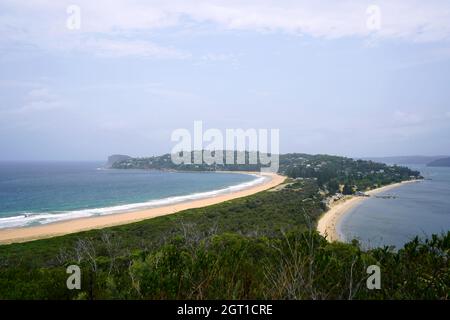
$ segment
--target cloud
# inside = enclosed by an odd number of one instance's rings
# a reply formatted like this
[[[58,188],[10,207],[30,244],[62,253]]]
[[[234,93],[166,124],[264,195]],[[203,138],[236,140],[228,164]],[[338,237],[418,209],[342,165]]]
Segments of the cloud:
[[[7,80],[3,79],[1,80],[0,81],[0,88],[21,88],[19,87],[28,88],[39,87],[39,85],[37,82],[25,81]]]
[[[109,57],[113,58],[129,56],[130,57],[141,57],[165,59],[185,59],[190,57],[190,54],[171,48],[160,46],[151,42],[146,41],[126,40],[93,39],[85,41],[82,41],[82,45],[74,49],[79,51],[89,53],[89,52],[102,57]]]
[[[92,94],[102,92],[135,92],[136,95],[144,93],[145,94],[149,94],[151,96],[156,96],[164,98],[170,98],[174,99],[187,101],[188,100],[198,100],[200,97],[196,94],[192,92],[176,89],[171,88],[166,86],[162,83],[155,82],[155,83],[142,82],[136,83],[132,83],[128,82],[124,83],[110,83],[104,82],[91,85],[78,87],[77,90],[82,91],[92,91]]]
[[[8,113],[12,115],[21,116],[28,114],[39,112],[54,111],[55,109],[59,109],[64,108],[64,105],[59,97],[50,91],[50,89],[46,87],[41,87],[32,89],[28,92],[25,98],[25,102],[23,106],[15,109],[10,109]]]
[[[67,122],[68,117],[66,112],[70,108],[66,101],[52,91],[50,87],[41,84],[28,90],[23,98],[5,106],[5,108],[0,108],[0,128],[6,132],[13,132],[14,135],[26,132],[39,132],[41,133],[49,128],[54,128],[64,126],[63,124]]]
[[[6,1],[0,5],[0,10],[4,10],[0,18],[0,47],[5,52],[9,51],[15,54],[21,51],[27,50],[31,52],[42,51],[90,54],[101,57],[117,58],[124,57],[136,57],[166,59],[185,59],[190,57],[189,53],[176,49],[171,46],[155,43],[147,33],[141,35],[142,31],[152,30],[157,27],[166,27],[170,25],[170,18],[158,10],[153,10],[148,4],[145,8],[140,5],[128,5],[122,1],[105,2],[96,4],[86,1],[79,1],[77,5],[80,9],[80,29],[72,29],[67,26],[68,21],[71,17],[71,13],[66,11],[70,3],[39,0],[29,1]]]
[[[209,54],[202,55],[200,59],[204,61],[210,62],[214,62],[233,61],[233,63],[236,59],[236,55],[232,54],[222,53],[207,53]]]
[[[160,0],[146,1],[125,1],[121,0],[95,1],[80,0],[75,3],[81,8],[81,29],[76,31],[66,29],[66,23],[69,16],[66,10],[71,3],[67,1],[27,0],[4,0],[0,6],[2,12],[0,30],[1,41],[12,43],[29,43],[40,48],[44,47],[52,49],[75,48],[104,56],[122,57],[127,56],[138,56],[160,58],[184,58],[190,55],[153,41],[155,35],[167,31],[185,30],[195,25],[220,32],[222,30],[243,30],[255,32],[278,32],[329,39],[336,38],[354,37],[384,39],[399,39],[416,42],[445,41],[450,40],[450,3],[446,0],[432,0],[428,1],[416,0],[380,0],[376,2],[380,13],[380,28],[376,30],[368,28],[367,23],[371,13],[366,11],[373,1],[359,0],[322,0],[312,1],[300,0],[296,1],[282,0],[249,0],[245,1],[229,0],[173,0],[169,2]],[[60,46],[55,46],[54,42],[59,42]]]
[[[226,64],[226,65],[235,69],[239,68],[239,58],[242,57],[242,54],[226,53],[207,53],[200,56],[199,57],[199,58],[195,60],[195,65],[200,66],[206,65],[221,64]]]
[[[409,112],[397,111],[394,114],[394,120],[395,120],[397,124],[401,125],[412,126],[422,124],[424,121],[423,117],[418,114]]]

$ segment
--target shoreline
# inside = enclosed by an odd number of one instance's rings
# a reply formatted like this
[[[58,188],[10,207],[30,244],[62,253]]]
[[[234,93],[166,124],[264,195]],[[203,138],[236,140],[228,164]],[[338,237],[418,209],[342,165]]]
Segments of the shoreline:
[[[263,183],[266,178],[253,171],[202,171],[203,174],[216,174],[231,173],[239,175],[246,175],[255,179],[216,189],[194,192],[187,194],[166,197],[148,200],[127,203],[106,205],[98,207],[75,209],[58,212],[58,214],[52,214],[52,212],[30,213],[24,213],[8,217],[0,217],[0,230],[9,229],[23,228],[78,219],[115,214],[119,214],[143,210],[191,201],[205,199],[211,197],[247,189]],[[186,171],[180,171],[176,173],[193,173]],[[41,223],[32,223],[39,220]]]
[[[332,204],[332,205],[322,216],[319,220],[316,228],[319,233],[326,238],[328,242],[343,241],[337,229],[339,223],[346,214],[353,208],[367,199],[367,197],[350,195],[344,198]],[[382,192],[388,191],[406,184],[419,182],[422,180],[409,180],[391,184],[385,186],[370,190],[364,193],[370,196],[374,196]]]
[[[204,198],[183,202],[157,207],[121,213],[116,213],[107,215],[73,219],[36,226],[0,229],[0,245],[14,243],[25,242],[53,237],[95,229],[99,229],[126,224],[137,222],[157,217],[176,213],[185,210],[204,207],[255,194],[256,193],[270,189],[282,183],[287,178],[274,173],[248,172],[234,171],[233,173],[251,174],[268,177],[267,181],[251,186],[248,188]],[[226,171],[216,171],[219,173],[226,173]]]

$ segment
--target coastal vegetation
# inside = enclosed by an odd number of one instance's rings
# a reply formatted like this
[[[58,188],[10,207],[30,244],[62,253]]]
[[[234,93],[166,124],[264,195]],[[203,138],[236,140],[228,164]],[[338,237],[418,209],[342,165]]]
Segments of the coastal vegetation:
[[[317,180],[319,187],[331,194],[341,191],[347,185],[347,190],[364,191],[392,183],[421,178],[420,173],[405,167],[394,165],[388,165],[371,161],[359,160],[344,157],[327,155],[314,155],[299,153],[281,154],[279,158],[279,173],[294,179],[312,178]],[[253,156],[248,152],[233,152],[236,160],[239,153],[245,160],[245,164],[176,164],[171,161],[171,155],[167,154],[160,156],[144,158],[130,158],[113,163],[112,167],[118,169],[144,169],[190,171],[258,171],[264,166],[259,163],[251,164],[249,159]],[[191,154],[191,161],[194,162],[194,150]],[[254,158],[259,159],[259,153],[255,153]]]
[[[326,208],[323,201],[334,187],[352,186],[352,190],[419,177],[418,173],[402,167],[390,166],[332,156],[309,156],[297,154],[284,158],[280,163],[280,171],[291,177],[281,186],[264,192],[207,207],[189,210],[136,223],[24,243],[0,246],[0,298],[5,299],[288,299],[448,299],[450,292],[450,232],[427,240],[416,238],[401,248],[386,247],[362,250],[357,240],[349,244],[328,242],[315,231],[317,221]],[[81,290],[68,290],[66,286],[67,275],[66,268],[70,265],[78,265],[81,269]],[[366,287],[367,269],[371,265],[378,265],[381,270],[381,290],[371,290]]]

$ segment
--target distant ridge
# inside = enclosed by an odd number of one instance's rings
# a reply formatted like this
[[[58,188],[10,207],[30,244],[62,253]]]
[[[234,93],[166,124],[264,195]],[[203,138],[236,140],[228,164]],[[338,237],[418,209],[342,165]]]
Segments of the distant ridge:
[[[436,156],[400,156],[378,157],[366,157],[360,159],[366,160],[370,160],[383,163],[389,164],[408,165],[406,164],[419,165],[426,165],[440,159],[444,158],[448,158],[450,156],[442,155]]]
[[[427,164],[427,166],[432,167],[450,167],[450,157],[446,157],[448,158],[443,158],[435,160]]]
[[[116,154],[114,155],[109,156],[107,162],[106,167],[108,168],[112,168],[116,162],[119,162],[124,161],[130,159],[131,159],[131,157],[127,155]]]

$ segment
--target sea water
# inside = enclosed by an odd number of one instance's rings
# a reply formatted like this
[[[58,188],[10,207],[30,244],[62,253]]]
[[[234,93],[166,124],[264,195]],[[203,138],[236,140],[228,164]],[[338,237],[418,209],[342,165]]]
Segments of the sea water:
[[[338,232],[345,241],[349,241],[357,238],[366,248],[390,245],[401,247],[416,236],[423,238],[429,237],[433,234],[445,233],[450,230],[450,168],[441,167],[411,166],[407,166],[420,172],[426,179],[416,183],[405,184],[398,187],[369,198],[350,210],[342,219],[338,225]]]
[[[234,173],[194,172],[166,172],[150,170],[126,170],[104,169],[101,162],[0,162],[0,229],[45,224],[69,219],[119,213],[140,209],[155,207],[227,193],[243,189],[255,184],[262,183],[265,178],[253,175]]]

